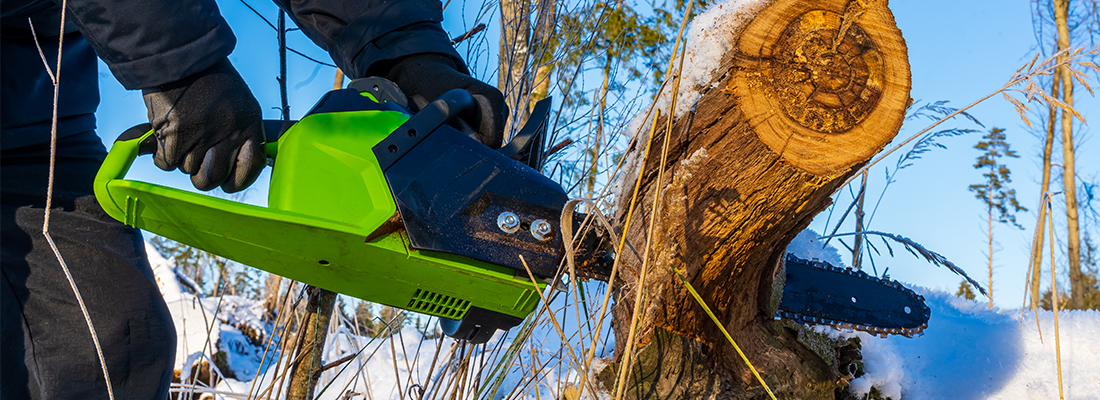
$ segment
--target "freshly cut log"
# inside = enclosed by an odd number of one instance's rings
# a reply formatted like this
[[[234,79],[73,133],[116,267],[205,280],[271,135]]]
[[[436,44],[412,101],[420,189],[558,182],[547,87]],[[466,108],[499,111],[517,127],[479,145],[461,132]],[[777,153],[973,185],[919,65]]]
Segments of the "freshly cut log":
[[[636,209],[626,235],[634,250],[624,251],[614,288],[615,363],[600,375],[610,389],[627,346],[636,299],[642,298],[634,337],[636,350],[625,398],[767,398],[764,391],[732,347],[673,271],[680,268],[779,398],[790,399],[834,398],[847,381],[851,349],[840,344],[822,344],[814,334],[791,323],[773,320],[782,286],[781,262],[788,242],[830,204],[830,194],[897,134],[909,103],[910,79],[906,45],[885,0],[775,0],[738,8],[744,1],[725,2],[726,12],[756,11],[733,31],[712,81],[695,87],[701,94],[691,110],[674,116],[671,131],[665,132],[664,115],[646,159]],[[623,178],[617,206],[617,224],[624,226],[649,129],[648,122],[628,155],[636,160]],[[662,165],[661,154],[667,140],[667,159]],[[645,280],[638,282],[645,264]]]

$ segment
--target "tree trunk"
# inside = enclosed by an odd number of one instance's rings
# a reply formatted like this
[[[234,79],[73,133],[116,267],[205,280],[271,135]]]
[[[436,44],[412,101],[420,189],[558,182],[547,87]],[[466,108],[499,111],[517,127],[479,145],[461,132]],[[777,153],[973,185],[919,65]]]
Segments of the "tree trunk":
[[[1080,264],[1080,241],[1077,202],[1075,191],[1075,173],[1072,125],[1072,114],[1062,111],[1061,116],[1061,121],[1063,156],[1063,174],[1064,192],[1066,205],[1068,242],[1067,255],[1069,267],[1071,294],[1071,307],[1075,309],[1084,308],[1086,288]],[[1057,49],[1061,51],[1068,48],[1070,44],[1068,25],[1068,0],[1054,0],[1054,15],[1058,33]],[[1060,77],[1062,88],[1062,100],[1068,107],[1073,107],[1073,80],[1069,65],[1063,64],[1057,68],[1057,72]],[[1062,55],[1057,58],[1060,63],[1065,59],[1066,55]]]
[[[556,63],[553,57],[552,47],[557,24],[556,0],[538,0],[536,4],[537,16],[533,36],[534,62],[535,74],[527,109],[532,110],[537,102],[548,97],[551,81],[550,77]]]
[[[294,362],[291,366],[291,381],[288,389],[287,398],[291,400],[306,400],[314,398],[314,392],[323,364],[323,348],[327,338],[328,329],[337,294],[327,290],[309,286],[307,289],[310,296],[306,308],[306,317],[302,322],[304,328],[295,353]]]
[[[509,108],[509,114],[506,119],[505,136],[506,140],[512,137],[512,132],[520,128],[528,115],[530,110],[526,107],[529,88],[527,80],[527,69],[530,52],[530,0],[502,0],[500,4],[501,14],[501,34],[499,54],[499,61],[498,88],[504,93],[505,101]]]
[[[995,162],[991,167],[990,178],[990,182],[987,188],[987,224],[988,246],[987,250],[988,270],[988,291],[989,309],[992,310],[993,306],[993,242],[992,219],[992,211],[994,202],[993,193],[993,181],[996,171],[993,170],[996,166]]]
[[[673,272],[673,267],[680,268],[779,398],[803,399],[834,398],[837,389],[845,385],[834,348],[808,345],[814,336],[794,324],[773,321],[783,278],[781,261],[790,240],[830,203],[830,194],[896,135],[909,102],[910,78],[906,46],[885,1],[820,1],[774,0],[736,31],[712,83],[701,86],[702,96],[691,112],[675,117],[670,133],[659,133],[646,160],[636,210],[625,235],[637,252],[623,251],[613,313],[616,361],[622,359],[639,289],[643,294],[636,336],[639,350],[626,391],[628,398],[759,398],[766,395],[739,356]],[[618,223],[623,226],[639,168],[623,176],[623,192],[618,194]],[[650,257],[644,282],[638,282],[648,242]],[[627,157],[641,158],[646,133]],[[661,149],[668,141],[668,162],[662,164]],[[664,181],[657,182],[663,164]]]
[[[601,145],[604,140],[604,129],[606,121],[606,101],[608,94],[609,83],[613,58],[609,50],[606,57],[606,61],[602,70],[603,74],[603,80],[600,88],[596,93],[596,97],[593,102],[597,105],[597,118],[594,135],[589,135],[588,142],[587,151],[590,164],[587,171],[583,176],[586,186],[586,195],[590,198],[597,198],[598,194],[595,189],[597,178],[599,171],[599,161],[601,154]],[[590,213],[595,211],[590,209],[586,211]]]
[[[855,211],[855,232],[862,232],[864,229],[864,201],[866,192],[867,178],[867,174],[861,174],[861,188],[857,199],[856,200],[857,203]],[[854,239],[854,243],[852,251],[852,268],[858,271],[862,268],[861,260],[862,248],[864,239],[862,235],[856,235]]]
[[[279,297],[280,290],[283,278],[276,274],[268,274],[265,283],[263,310],[262,320],[274,323],[277,320],[280,306]]]

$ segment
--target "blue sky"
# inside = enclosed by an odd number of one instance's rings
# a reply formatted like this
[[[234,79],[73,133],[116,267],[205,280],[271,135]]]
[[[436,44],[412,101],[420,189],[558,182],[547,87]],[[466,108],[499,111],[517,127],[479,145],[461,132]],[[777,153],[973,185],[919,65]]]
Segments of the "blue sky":
[[[958,108],[999,89],[1019,66],[1030,59],[1036,50],[1028,0],[894,0],[889,3],[908,46],[913,82],[912,99],[927,101],[947,100]],[[971,167],[980,152],[971,148],[982,136],[977,134],[943,140],[948,150],[934,150],[900,173],[885,195],[869,229],[904,235],[949,258],[981,282],[986,282],[985,233],[982,204],[965,188],[981,181],[981,173]],[[969,111],[988,127],[1005,127],[1010,144],[1023,157],[1006,162],[1012,170],[1017,197],[1030,211],[1017,215],[1021,224],[1029,229],[1022,231],[1005,226],[995,226],[994,294],[997,307],[1014,308],[1021,304],[1031,235],[1039,194],[1041,140],[1033,136],[1008,102],[996,96]],[[260,101],[265,118],[279,118],[277,44],[274,30],[237,0],[224,0],[217,2],[239,39],[231,59]],[[98,128],[107,146],[124,129],[147,120],[140,93],[124,90],[101,63],[100,71],[101,99]],[[334,70],[290,54],[289,59],[291,116],[299,119],[332,84]],[[961,279],[942,268],[935,267],[901,252],[896,258],[875,257],[880,270],[887,265],[893,278],[921,286],[955,290]],[[166,174],[144,160],[138,160],[129,177],[189,189],[188,177],[176,172]],[[1098,169],[1095,145],[1086,128],[1074,133],[1082,143],[1077,155],[1079,177],[1093,177]],[[464,32],[476,16],[452,4],[446,14],[445,26],[454,37]],[[297,31],[288,38],[290,47],[326,61],[328,56]],[[868,201],[876,201],[881,190],[883,166],[894,166],[894,157],[873,168]],[[1089,119],[1097,116],[1096,101],[1078,88],[1078,109]],[[262,204],[266,196],[266,172],[248,193],[247,201]],[[257,0],[247,1],[273,23],[277,12],[273,3]],[[905,125],[898,138],[907,137],[925,126],[925,121]],[[819,232],[827,230],[823,216],[810,226]],[[850,198],[846,191],[839,196],[844,206]],[[950,126],[982,129],[962,122]],[[1064,214],[1057,210],[1056,223],[1064,220]]]

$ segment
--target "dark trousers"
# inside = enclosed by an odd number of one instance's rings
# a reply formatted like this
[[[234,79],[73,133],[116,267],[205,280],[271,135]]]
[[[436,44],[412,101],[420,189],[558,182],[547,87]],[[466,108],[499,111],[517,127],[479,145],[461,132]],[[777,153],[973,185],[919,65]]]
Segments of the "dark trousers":
[[[176,336],[172,318],[156,284],[146,257],[141,233],[109,217],[94,200],[92,182],[106,152],[93,130],[61,139],[58,144],[54,189],[49,231],[82,295],[103,351],[116,399],[166,399],[173,370]],[[0,251],[2,306],[0,348],[0,399],[108,399],[103,373],[88,327],[64,273],[42,232],[49,162],[49,143],[2,151],[0,158]]]

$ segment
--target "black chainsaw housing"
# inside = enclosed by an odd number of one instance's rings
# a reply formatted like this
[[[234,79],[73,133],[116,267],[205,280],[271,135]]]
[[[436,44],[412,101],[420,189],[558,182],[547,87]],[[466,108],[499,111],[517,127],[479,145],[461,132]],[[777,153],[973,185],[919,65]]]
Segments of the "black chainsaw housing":
[[[440,318],[440,327],[442,332],[448,336],[456,339],[467,340],[474,344],[486,343],[498,329],[507,330],[523,321],[520,318],[471,306],[462,320],[456,320]]]
[[[558,231],[561,210],[568,198],[563,188],[534,169],[478,142],[448,125],[447,121],[472,109],[474,100],[467,91],[451,90],[424,108],[373,149],[394,195],[413,249],[451,253],[515,269],[520,276],[526,275],[526,268],[541,278],[554,276],[562,257],[562,238]],[[520,230],[510,233],[498,227],[497,219],[503,212],[511,212],[520,218]],[[529,230],[535,220],[546,220],[555,230],[547,240],[539,240]]]

